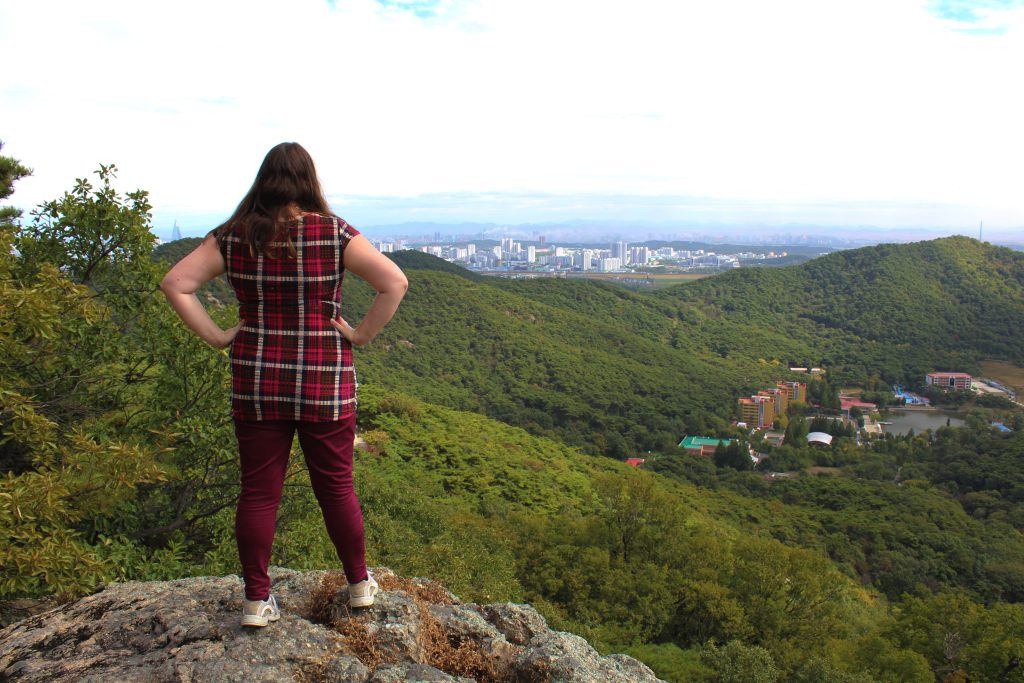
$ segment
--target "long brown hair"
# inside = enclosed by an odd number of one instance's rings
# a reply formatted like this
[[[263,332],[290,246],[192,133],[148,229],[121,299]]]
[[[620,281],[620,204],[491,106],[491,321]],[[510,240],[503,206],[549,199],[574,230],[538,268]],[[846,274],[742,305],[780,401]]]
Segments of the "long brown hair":
[[[259,252],[272,257],[271,243],[283,236],[289,252],[294,255],[295,251],[286,227],[295,217],[286,215],[289,205],[297,205],[301,211],[333,215],[325,198],[311,156],[302,146],[294,142],[285,142],[275,146],[265,156],[253,184],[230,218],[211,232],[219,242],[237,227],[241,227],[241,237],[249,247],[252,254]]]

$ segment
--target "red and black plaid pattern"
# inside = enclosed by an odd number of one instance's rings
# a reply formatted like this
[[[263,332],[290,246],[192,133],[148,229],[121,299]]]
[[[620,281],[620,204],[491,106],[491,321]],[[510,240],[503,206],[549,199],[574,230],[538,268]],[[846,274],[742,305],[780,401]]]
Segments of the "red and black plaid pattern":
[[[240,317],[243,323],[231,346],[232,386],[232,414],[240,420],[270,420],[335,421],[353,414],[356,406],[356,380],[350,344],[328,321],[340,313],[344,247],[359,232],[339,218],[309,213],[288,229],[296,254],[292,256],[284,242],[271,243],[275,258],[252,252],[237,228],[221,240],[220,247],[224,257],[228,276],[238,298]]]

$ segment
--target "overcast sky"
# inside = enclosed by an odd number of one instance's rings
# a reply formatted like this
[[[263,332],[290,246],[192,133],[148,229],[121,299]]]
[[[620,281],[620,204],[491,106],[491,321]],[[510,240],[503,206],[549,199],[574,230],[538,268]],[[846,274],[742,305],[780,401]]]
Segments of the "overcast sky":
[[[265,152],[278,141],[297,140],[311,151],[336,211],[358,226],[420,221],[521,223],[577,219],[769,225],[863,226],[953,232],[1021,232],[1024,221],[1024,1],[823,0],[587,1],[537,0],[292,0],[286,2],[21,0],[0,3],[0,42],[7,57],[0,86],[0,136],[8,153],[34,169],[11,200],[24,208],[58,196],[102,163],[118,164],[120,188],[150,191],[157,235],[166,236],[176,219],[185,234],[199,234],[230,212],[247,189]]]

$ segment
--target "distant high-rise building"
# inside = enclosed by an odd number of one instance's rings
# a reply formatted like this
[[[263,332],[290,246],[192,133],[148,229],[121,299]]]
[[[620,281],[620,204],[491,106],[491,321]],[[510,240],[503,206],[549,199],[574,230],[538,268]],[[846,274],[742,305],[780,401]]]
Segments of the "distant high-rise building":
[[[636,265],[646,265],[650,260],[650,251],[648,247],[644,246],[634,246],[629,249],[629,263]]]
[[[624,264],[628,259],[628,244],[624,241],[619,241],[612,245],[611,254],[613,258],[620,258]]]
[[[541,235],[538,237],[539,245],[544,246],[546,242],[546,239],[544,235]]]
[[[182,239],[181,231],[178,225],[176,219],[172,229],[172,238],[171,236],[172,241],[176,241]]]
[[[588,249],[582,249],[574,256],[574,267],[579,267],[581,271],[587,271],[591,270],[593,257],[593,251]]]
[[[536,247],[532,245],[527,247],[526,261],[530,263],[535,263],[537,259],[536,258]]]

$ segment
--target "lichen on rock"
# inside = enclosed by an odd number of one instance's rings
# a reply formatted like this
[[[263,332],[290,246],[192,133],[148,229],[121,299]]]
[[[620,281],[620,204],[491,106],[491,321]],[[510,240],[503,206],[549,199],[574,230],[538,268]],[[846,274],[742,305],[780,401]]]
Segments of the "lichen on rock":
[[[282,610],[282,619],[263,629],[239,626],[243,584],[237,576],[189,578],[166,582],[132,582],[110,585],[95,594],[26,618],[0,630],[0,679],[16,681],[301,681],[309,683],[352,681],[363,683],[469,681],[657,682],[655,675],[639,661],[619,654],[601,658],[581,637],[549,629],[542,616],[527,604],[466,605],[441,586],[428,580],[402,578],[383,567],[374,571],[383,589],[372,607],[353,611],[347,607],[347,586],[341,573],[271,570],[272,590]]]

